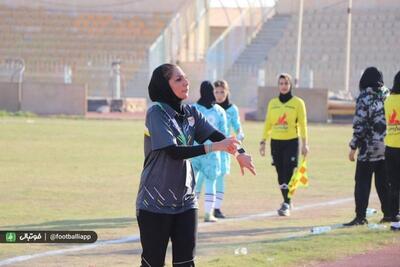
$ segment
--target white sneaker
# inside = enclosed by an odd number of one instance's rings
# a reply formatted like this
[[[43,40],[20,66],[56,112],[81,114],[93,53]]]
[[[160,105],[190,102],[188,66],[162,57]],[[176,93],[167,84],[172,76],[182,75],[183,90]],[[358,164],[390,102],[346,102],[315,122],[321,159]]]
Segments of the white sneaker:
[[[392,222],[391,225],[391,230],[395,231],[399,231],[400,229],[400,222]]]
[[[282,203],[281,207],[277,211],[279,216],[290,216],[290,208],[291,208],[289,204],[285,203]]]
[[[218,219],[211,213],[205,213],[204,220],[204,222],[218,222]]]

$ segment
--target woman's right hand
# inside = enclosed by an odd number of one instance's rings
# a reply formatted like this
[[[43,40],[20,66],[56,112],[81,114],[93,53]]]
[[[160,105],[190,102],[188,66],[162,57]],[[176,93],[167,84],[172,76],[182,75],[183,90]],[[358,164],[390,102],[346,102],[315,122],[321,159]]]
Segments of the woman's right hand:
[[[215,151],[223,151],[227,152],[231,154],[235,154],[237,150],[237,146],[241,144],[240,140],[239,142],[235,137],[230,137],[218,142],[214,142],[212,145],[212,150]]]
[[[261,156],[263,157],[265,156],[266,144],[265,142],[261,142],[260,144],[259,151]]]

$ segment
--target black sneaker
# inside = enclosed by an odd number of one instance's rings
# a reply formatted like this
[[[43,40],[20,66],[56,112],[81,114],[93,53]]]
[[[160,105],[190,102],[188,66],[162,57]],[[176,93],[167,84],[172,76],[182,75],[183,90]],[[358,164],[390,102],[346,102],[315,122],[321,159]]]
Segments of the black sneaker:
[[[351,221],[351,222],[343,224],[343,226],[348,227],[361,225],[365,225],[369,223],[368,222],[365,218],[357,218],[356,216],[356,218]]]
[[[214,217],[221,219],[222,219],[226,218],[220,209],[214,209]]]
[[[379,223],[381,224],[385,223],[389,223],[393,221],[394,220],[390,217],[386,217],[386,216],[382,218]]]

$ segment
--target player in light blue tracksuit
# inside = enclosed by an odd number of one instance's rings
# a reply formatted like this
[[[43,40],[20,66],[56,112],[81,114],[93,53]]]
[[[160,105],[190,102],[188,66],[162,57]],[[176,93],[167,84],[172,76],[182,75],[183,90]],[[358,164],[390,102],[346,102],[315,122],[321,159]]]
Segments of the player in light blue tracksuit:
[[[223,80],[219,80],[214,83],[214,94],[217,102],[225,111],[227,116],[228,124],[228,129],[226,133],[224,131],[225,136],[230,136],[232,131],[236,136],[237,139],[241,141],[244,139],[244,134],[241,125],[240,120],[239,111],[237,106],[230,102],[229,97],[229,86],[227,82]],[[216,201],[214,211],[214,216],[217,218],[225,218],[221,210],[221,207],[224,196],[225,189],[224,186],[224,177],[230,173],[230,154],[223,152],[221,152],[222,163],[221,168],[221,175],[217,177],[216,188]]]
[[[224,172],[221,156],[221,152],[214,152],[199,156],[192,159],[192,165],[196,175],[196,193],[199,197],[203,183],[205,183],[205,216],[204,220],[207,222],[213,222],[217,221],[213,214],[214,214],[213,210],[216,202],[216,184],[217,178],[221,176]],[[206,117],[208,122],[221,132],[225,134],[227,133],[227,121],[226,114],[223,108],[215,104],[214,89],[211,83],[205,80],[201,85],[200,92],[201,96],[197,103],[193,105],[201,113]]]

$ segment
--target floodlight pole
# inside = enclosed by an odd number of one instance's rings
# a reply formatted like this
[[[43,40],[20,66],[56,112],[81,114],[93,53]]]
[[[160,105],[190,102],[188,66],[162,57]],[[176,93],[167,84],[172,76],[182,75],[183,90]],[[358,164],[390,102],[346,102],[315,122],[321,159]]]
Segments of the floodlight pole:
[[[347,36],[346,53],[346,57],[345,76],[345,92],[348,93],[349,91],[350,70],[350,65],[351,45],[351,41],[352,21],[352,0],[349,0],[348,8],[347,11],[348,15],[347,28]]]
[[[299,5],[299,11],[298,30],[297,47],[296,60],[296,64],[295,83],[295,87],[297,88],[299,87],[300,71],[301,50],[302,37],[302,33],[303,15],[303,8],[304,0],[300,0]]]

